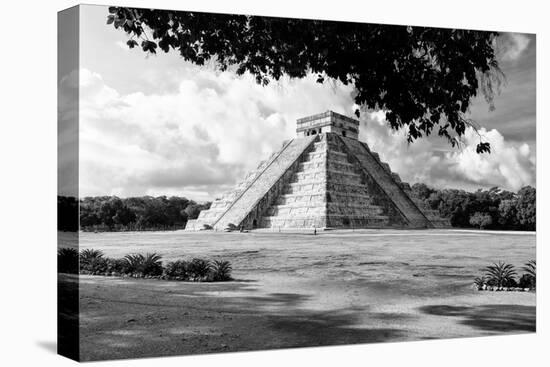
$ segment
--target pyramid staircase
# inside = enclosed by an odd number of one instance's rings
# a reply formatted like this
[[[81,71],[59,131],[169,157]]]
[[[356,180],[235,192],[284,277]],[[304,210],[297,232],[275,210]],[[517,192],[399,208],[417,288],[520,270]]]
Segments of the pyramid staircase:
[[[258,220],[254,214],[263,211],[279,193],[280,189],[293,173],[302,157],[312,145],[316,137],[312,136],[304,139],[294,139],[285,143],[280,151],[273,154],[253,171],[248,174],[244,181],[239,184],[232,190],[224,194],[221,198],[214,201],[209,209],[201,211],[197,219],[188,221],[185,230],[198,230],[211,228],[219,230],[236,227],[257,227]]]

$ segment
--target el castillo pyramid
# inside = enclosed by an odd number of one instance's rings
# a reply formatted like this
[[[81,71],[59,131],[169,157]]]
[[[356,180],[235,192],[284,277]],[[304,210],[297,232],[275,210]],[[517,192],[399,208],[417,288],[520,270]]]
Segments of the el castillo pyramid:
[[[359,121],[330,111],[297,120],[297,137],[284,143],[281,149],[263,162],[232,190],[213,202],[210,209],[202,211],[197,219],[188,221],[186,230],[216,229],[221,230],[242,228],[246,229],[265,228],[317,228],[321,229],[340,228],[425,228],[446,227],[450,225],[448,220],[440,217],[438,212],[430,209],[420,200],[415,198],[409,184],[401,181],[399,176],[391,170],[388,164],[381,161],[377,153],[370,150],[367,144],[358,140]]]

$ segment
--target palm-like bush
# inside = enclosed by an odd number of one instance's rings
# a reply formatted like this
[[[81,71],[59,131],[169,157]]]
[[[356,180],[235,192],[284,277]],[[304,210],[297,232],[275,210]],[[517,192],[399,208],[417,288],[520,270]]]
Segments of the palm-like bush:
[[[161,259],[162,257],[155,253],[147,253],[144,258],[141,269],[141,274],[148,276],[157,276],[162,274],[163,270]]]
[[[94,274],[103,273],[107,271],[107,261],[104,257],[104,253],[99,250],[90,249],[86,249],[81,251],[79,256],[80,262],[80,270],[85,272]]]
[[[201,281],[206,279],[211,269],[211,265],[209,261],[202,259],[198,258],[194,258],[188,265],[188,270],[189,274],[194,281]]]
[[[169,262],[166,266],[164,270],[164,274],[168,279],[183,280],[189,280],[189,265],[187,261],[182,260],[178,260],[173,262]]]
[[[162,275],[161,279],[168,279],[184,281],[226,281],[231,280],[232,267],[229,261],[219,260],[210,261],[202,258],[194,258],[190,261],[178,260],[167,263],[165,267],[161,263],[162,256],[156,253],[138,254],[129,254],[122,258],[107,258],[101,250],[88,249],[84,250],[79,254],[77,250],[69,248],[63,248],[58,251],[58,271],[65,273],[78,273],[80,264],[80,272],[84,274],[100,275],[118,275],[125,274],[137,277],[158,277]]]
[[[103,251],[92,249],[85,249],[80,252],[80,261],[83,262],[87,262],[87,261],[103,257],[104,255]]]
[[[536,261],[534,260],[530,260],[529,262],[525,264],[526,265],[522,268],[526,273],[526,274],[531,276],[534,278],[536,278]]]
[[[232,267],[229,261],[215,260],[211,264],[212,281],[227,281],[232,279],[231,276]]]
[[[128,274],[135,274],[140,273],[141,267],[142,264],[144,260],[144,256],[141,254],[128,254],[130,255],[126,255],[123,259],[123,273]]]
[[[154,276],[161,275],[163,270],[161,261],[161,256],[155,253],[147,253],[145,256],[141,254],[132,254],[124,256],[123,271],[124,273],[139,276]]]
[[[503,262],[499,262],[485,268],[486,272],[487,284],[492,286],[501,287],[512,287],[516,285],[515,277],[517,276],[517,272],[512,264],[507,264]]]
[[[521,268],[525,272],[520,279],[520,286],[524,288],[531,288],[535,289],[536,287],[536,260],[532,260],[525,264],[525,266]]]
[[[58,250],[57,260],[58,259],[58,273],[63,273],[78,274],[78,265],[79,255],[77,250],[72,248],[62,248]]]

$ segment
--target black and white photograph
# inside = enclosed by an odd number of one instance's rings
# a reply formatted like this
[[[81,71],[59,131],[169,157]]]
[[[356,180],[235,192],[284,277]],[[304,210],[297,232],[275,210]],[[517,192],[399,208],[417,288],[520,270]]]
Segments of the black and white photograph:
[[[532,34],[134,8],[82,5],[59,12],[58,106],[59,110],[58,253],[59,353],[81,361],[149,357],[531,333],[536,331],[536,36]]]
[[[57,353],[78,362],[176,356],[527,334],[537,333],[537,33],[336,20],[116,6],[78,5],[57,12]]]

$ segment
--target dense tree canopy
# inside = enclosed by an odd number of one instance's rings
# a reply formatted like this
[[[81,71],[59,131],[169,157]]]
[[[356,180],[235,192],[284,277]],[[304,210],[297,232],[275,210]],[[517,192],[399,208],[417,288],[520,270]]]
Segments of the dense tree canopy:
[[[156,197],[146,196],[142,197],[120,198],[113,196],[101,196],[97,197],[86,197],[80,200],[80,229],[85,230],[155,230],[178,229],[184,228],[187,220],[197,218],[201,210],[209,208],[210,203],[200,204],[182,197],[168,197],[164,196]]]
[[[497,188],[492,188],[488,190],[478,190],[474,192],[468,192],[463,190],[451,189],[439,190],[431,188],[424,184],[416,184],[411,187],[415,196],[424,201],[433,209],[438,210],[442,216],[449,218],[453,227],[475,227],[485,229],[523,230],[532,231],[536,230],[536,189],[530,186],[524,187],[515,193]]]
[[[146,53],[156,53],[158,49],[178,52],[184,60],[201,65],[212,59],[222,71],[232,68],[240,75],[249,71],[263,86],[286,75],[292,78],[301,78],[310,73],[317,75],[319,84],[329,79],[353,85],[355,103],[363,109],[380,109],[386,111],[386,118],[392,129],[406,129],[409,142],[434,132],[447,139],[455,147],[468,126],[476,124],[465,117],[472,99],[480,90],[491,107],[494,94],[500,83],[501,77],[493,46],[496,32],[327,21],[174,11],[115,7],[109,7],[108,23],[130,35],[127,43],[130,48],[140,46]],[[477,153],[490,152],[490,146],[480,138]]]

